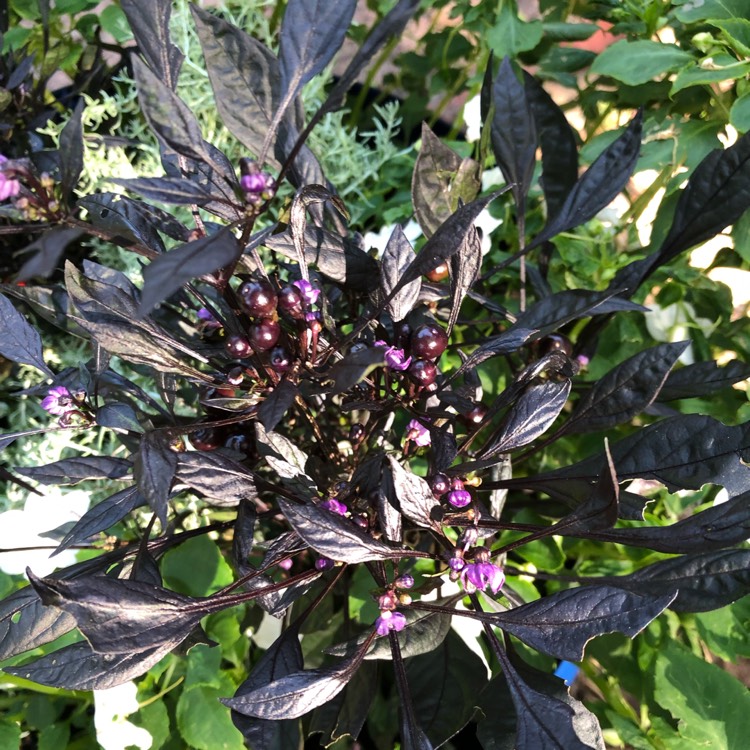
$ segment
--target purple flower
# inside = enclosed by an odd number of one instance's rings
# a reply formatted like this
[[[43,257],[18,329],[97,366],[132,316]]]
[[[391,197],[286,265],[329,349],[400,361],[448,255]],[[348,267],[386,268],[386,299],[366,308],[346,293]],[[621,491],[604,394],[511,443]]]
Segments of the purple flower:
[[[51,414],[57,416],[65,414],[76,409],[76,405],[71,394],[67,388],[63,386],[58,386],[50,389],[47,396],[41,401],[41,407]]]
[[[387,635],[389,631],[393,630],[397,632],[403,630],[407,623],[404,615],[398,612],[393,612],[389,610],[383,610],[375,621],[376,631],[379,636],[383,636]]]
[[[273,192],[275,188],[275,180],[268,174],[260,172],[244,175],[240,179],[240,185],[245,192],[255,195],[261,195],[267,192]]]
[[[333,513],[344,516],[348,511],[347,506],[339,501],[335,498],[330,498],[325,500],[320,503],[320,506]]]
[[[278,561],[278,567],[283,570],[287,571],[291,569],[293,565],[293,558],[286,558]]]
[[[413,419],[406,425],[406,436],[407,440],[410,440],[418,446],[423,447],[430,445],[431,441],[430,431],[417,420]]]
[[[20,184],[18,180],[6,176],[2,169],[1,165],[8,161],[7,157],[0,155],[0,201],[4,201],[9,198],[17,196],[20,190]]]
[[[477,590],[485,591],[488,586],[495,595],[503,585],[505,581],[505,576],[501,568],[489,562],[478,562],[476,563],[470,563],[461,571],[461,579],[465,589],[468,593],[472,593]]]
[[[449,560],[449,566],[452,571],[460,571],[464,569],[466,565],[465,561],[459,557],[454,557]]]
[[[411,589],[414,585],[414,579],[412,575],[408,574],[403,574],[396,579],[395,584],[398,588],[405,589]]]
[[[456,508],[462,508],[467,506],[472,500],[470,493],[464,489],[457,489],[449,492],[447,498],[448,502]]]
[[[320,571],[325,571],[330,569],[334,567],[334,561],[325,557],[321,557],[315,561],[315,568]]]
[[[384,340],[378,340],[373,343],[377,347],[381,347],[386,349],[384,356],[386,366],[391,369],[401,371],[406,370],[410,365],[412,361],[412,356],[406,357],[404,350],[388,345]]]
[[[304,279],[300,279],[292,283],[292,286],[296,287],[300,294],[304,302],[308,305],[312,305],[316,303],[321,291],[315,288],[310,282]]]
[[[222,325],[207,308],[202,307],[197,310],[197,317],[199,321],[199,325],[203,328],[210,329],[221,328]]]

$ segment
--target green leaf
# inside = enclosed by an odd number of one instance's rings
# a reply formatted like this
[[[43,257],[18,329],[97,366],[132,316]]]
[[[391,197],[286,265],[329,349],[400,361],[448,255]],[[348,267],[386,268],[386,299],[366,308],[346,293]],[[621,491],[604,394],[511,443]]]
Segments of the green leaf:
[[[663,44],[648,40],[629,41],[620,40],[602,52],[596,59],[591,67],[591,73],[611,77],[628,85],[636,86],[648,82],[661,75],[678,70],[694,61],[692,56],[675,45]]]
[[[127,720],[139,727],[146,729],[151,735],[153,739],[152,744],[149,750],[158,750],[172,737],[169,714],[163,700],[154,700],[141,707],[138,712],[129,716]],[[141,705],[154,697],[148,693],[143,694],[139,692],[138,698]],[[66,745],[57,745],[54,749],[50,746],[49,750],[55,750]]]
[[[750,658],[750,597],[745,597],[733,604],[714,611],[701,613],[695,616],[696,627],[701,638],[713,653],[725,660],[733,662],[739,657]]]
[[[719,667],[706,663],[675,642],[669,642],[658,651],[655,669],[655,700],[677,719],[680,737],[712,750],[731,750],[745,746],[750,732],[750,694],[741,683]]]
[[[69,747],[68,743],[70,738],[70,725],[67,723],[59,723],[44,728],[39,735],[38,746],[38,750],[58,750],[64,747]],[[151,750],[158,750],[153,744]],[[0,742],[3,740],[0,735]]]
[[[718,28],[723,32],[728,42],[735,51],[743,55],[750,56],[750,20],[744,17],[722,20],[710,20],[709,23]]]
[[[712,19],[745,18],[747,14],[747,0],[673,0],[672,5],[679,6],[674,11],[676,18],[681,22],[687,24]]]
[[[244,750],[245,746],[242,736],[232,723],[229,709],[220,703],[218,699],[233,693],[234,687],[227,677],[222,675],[221,688],[203,686],[185,690],[178,701],[176,715],[179,732],[189,746],[198,750]]]
[[[0,725],[0,747],[5,748],[15,748],[20,746],[21,730],[20,726],[14,722],[4,721]]]
[[[744,133],[750,131],[750,93],[749,91],[735,101],[730,110],[729,116],[730,122],[740,133]]]
[[[674,96],[678,92],[691,86],[702,85],[744,78],[750,70],[750,62],[739,62],[731,56],[726,54],[719,54],[708,60],[701,61],[681,70],[676,77],[670,90],[670,96]]]
[[[537,46],[541,40],[545,28],[541,21],[524,22],[518,16],[514,2],[503,2],[495,26],[486,32],[486,39],[488,47],[493,50],[495,57],[501,59],[506,56],[512,58],[516,57],[518,53],[530,50]]]
[[[161,570],[166,585],[171,589],[194,596],[206,596],[229,584],[232,580],[231,570],[221,555],[216,545],[206,536],[200,536],[186,541],[177,548],[165,554]]]
[[[185,690],[201,687],[221,688],[221,674],[220,670],[221,658],[221,649],[200,644],[189,650],[187,673],[184,685]]]
[[[99,19],[103,30],[112,35],[119,44],[126,42],[133,38],[133,35],[124,13],[118,5],[109,5],[103,9],[99,16]]]

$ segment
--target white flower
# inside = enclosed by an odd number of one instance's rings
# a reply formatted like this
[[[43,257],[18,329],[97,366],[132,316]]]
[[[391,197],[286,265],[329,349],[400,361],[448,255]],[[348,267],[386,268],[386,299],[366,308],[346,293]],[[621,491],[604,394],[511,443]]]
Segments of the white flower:
[[[480,140],[482,124],[481,107],[481,95],[477,94],[465,103],[463,113],[464,122],[466,126],[466,141],[470,143]]]
[[[50,555],[54,552],[55,540],[41,535],[72,521],[76,521],[85,513],[89,506],[89,494],[81,490],[64,493],[45,489],[46,495],[29,495],[23,510],[18,509],[10,510],[0,514],[0,549],[9,549],[35,547],[42,547],[47,549],[31,550],[21,549],[17,552],[0,552],[0,570],[10,574],[23,574],[27,566],[38,576],[46,576],[59,567],[65,567],[76,562],[75,550],[67,550],[50,559]]]
[[[690,303],[682,301],[662,308],[655,304],[650,305],[651,309],[645,315],[646,326],[651,336],[657,341],[672,342],[682,341],[690,339],[690,328],[699,328],[708,336],[716,326],[714,322],[706,318],[698,318],[695,310]],[[686,365],[695,362],[691,344],[679,358],[680,362]]]
[[[494,167],[484,171],[482,174],[482,192],[488,192],[491,188],[501,186],[505,184],[505,179],[500,168],[498,167]]]
[[[369,232],[364,235],[364,243],[366,249],[376,248],[378,257],[381,257],[396,225],[384,225],[379,232]],[[422,235],[422,231],[418,223],[414,220],[410,220],[402,230],[407,240],[413,245],[416,241]]]
[[[94,720],[98,744],[105,750],[125,750],[136,746],[140,750],[147,750],[153,745],[153,736],[145,729],[137,726],[126,720],[127,716],[138,711],[139,707],[137,700],[137,687],[134,682],[127,682],[118,686],[103,690],[94,690],[95,713]]]
[[[476,228],[481,229],[482,234],[481,245],[482,255],[486,255],[490,251],[492,242],[490,236],[493,231],[503,223],[501,219],[497,219],[492,216],[488,209],[483,209],[480,213],[474,223]]]

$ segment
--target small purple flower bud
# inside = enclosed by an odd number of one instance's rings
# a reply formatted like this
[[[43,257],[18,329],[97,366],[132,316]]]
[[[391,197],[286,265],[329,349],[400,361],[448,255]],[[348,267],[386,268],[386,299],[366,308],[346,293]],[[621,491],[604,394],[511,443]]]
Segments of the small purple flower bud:
[[[330,498],[325,500],[320,503],[320,506],[329,511],[336,514],[344,516],[348,511],[347,506],[339,501],[335,498]]]
[[[292,286],[296,287],[299,292],[302,299],[307,305],[315,305],[320,294],[320,290],[315,288],[310,282],[304,279],[300,279],[292,283]]]
[[[449,560],[449,566],[451,570],[456,571],[460,571],[464,569],[466,565],[465,561],[459,557],[454,557]]]
[[[278,562],[278,567],[286,571],[290,570],[293,565],[293,562],[292,558],[286,558]]]
[[[581,368],[585,368],[589,365],[590,361],[589,357],[583,354],[579,354],[575,358]]]
[[[448,476],[442,473],[437,473],[437,474],[430,476],[427,480],[434,496],[439,498],[443,495],[450,489],[450,485]]]
[[[466,527],[459,541],[459,545],[463,546],[464,551],[469,547],[474,544],[475,544],[478,538],[478,532],[477,528],[473,527]]]
[[[202,329],[214,329],[221,328],[222,324],[218,321],[208,309],[202,307],[196,312],[199,323],[199,327]]]
[[[396,579],[395,584],[398,588],[405,589],[411,589],[414,585],[414,578],[409,574],[403,574]]]
[[[376,631],[379,636],[383,636],[387,635],[389,631],[393,630],[397,632],[403,630],[407,623],[404,615],[400,613],[386,610],[381,612],[375,623]]]
[[[9,198],[16,197],[20,191],[20,183],[18,180],[8,176],[2,171],[2,164],[8,161],[7,157],[0,155],[0,201],[4,201]]]
[[[470,504],[472,499],[470,493],[464,489],[459,490],[453,490],[448,493],[447,499],[450,504],[457,508],[463,508]]]
[[[394,610],[398,607],[398,600],[396,594],[392,591],[388,591],[377,598],[378,606],[381,611]]]
[[[406,439],[414,442],[417,446],[422,447],[428,446],[431,442],[431,438],[429,430],[418,421],[413,418],[406,426]]]
[[[50,389],[47,396],[42,400],[41,405],[43,409],[53,415],[60,416],[75,409],[76,407],[71,394],[67,388],[63,386],[58,386]]]
[[[321,557],[315,561],[315,568],[320,571],[325,571],[330,569],[334,567],[334,561],[325,557]]]
[[[390,369],[401,371],[408,369],[412,361],[412,357],[406,357],[404,350],[388,345],[384,340],[378,340],[374,342],[374,346],[387,349],[384,354],[385,364]]]

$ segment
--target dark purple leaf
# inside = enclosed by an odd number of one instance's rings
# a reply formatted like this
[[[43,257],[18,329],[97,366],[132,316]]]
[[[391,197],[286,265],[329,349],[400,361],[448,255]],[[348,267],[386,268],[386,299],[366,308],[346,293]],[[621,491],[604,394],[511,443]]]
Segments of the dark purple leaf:
[[[73,203],[74,197],[73,193],[83,169],[83,142],[82,119],[84,104],[82,97],[78,102],[69,120],[60,134],[58,154],[60,166],[60,184],[63,200],[66,205]]]
[[[3,323],[0,333],[0,355],[14,362],[31,365],[39,370],[49,377],[53,378],[54,374],[44,362],[41,339],[38,333],[15,308],[7,297],[0,293],[0,319]]]
[[[140,423],[134,410],[129,404],[121,403],[109,403],[96,410],[96,424],[103,427],[140,433],[145,432]]]
[[[603,429],[627,422],[645,410],[656,398],[671,369],[688,346],[688,341],[661,344],[639,353],[613,368],[590,388],[582,397],[564,427],[566,433],[579,433]]]
[[[415,259],[416,255],[411,245],[405,236],[400,225],[396,225],[382,255],[380,289],[382,297],[385,300],[398,283],[404,271]],[[387,309],[394,322],[402,321],[417,303],[421,287],[421,279],[415,279],[400,290],[388,303]]]
[[[472,719],[475,710],[473,698],[487,683],[487,672],[483,661],[468,647],[457,633],[450,631],[434,651],[412,658],[407,662],[406,671],[417,722],[435,747],[439,747],[460,731]]]
[[[139,451],[134,460],[133,473],[138,489],[157,516],[163,529],[166,529],[169,493],[178,465],[178,453],[170,448],[169,439],[164,433],[154,431],[145,434],[141,439]]]
[[[511,185],[516,205],[520,211],[524,210],[525,201],[534,171],[537,142],[536,124],[523,85],[519,80],[508,57],[504,57],[492,88],[492,100],[494,104],[494,111],[491,123],[491,138],[492,148],[497,162],[507,183]]]
[[[371,291],[377,287],[379,276],[378,263],[352,242],[324,229],[308,225],[304,234],[304,252],[307,265],[316,267],[322,275],[343,284],[354,291]],[[271,249],[290,259],[296,260],[298,256],[291,233],[288,229],[287,232],[269,237],[264,244]]]
[[[177,459],[175,477],[181,482],[211,499],[211,504],[220,507],[235,507],[243,500],[257,500],[257,492],[252,475],[244,466],[216,452],[189,451],[176,454]]]
[[[219,115],[229,131],[253,154],[259,155],[270,126],[273,114],[279,105],[280,74],[277,57],[261,43],[234,26],[195,5],[190,5],[203,52]],[[279,168],[280,164],[276,161],[272,166]]]
[[[678,557],[651,564],[629,575],[607,580],[613,585],[651,596],[658,596],[678,588],[677,598],[669,605],[671,610],[678,612],[703,612],[721,608],[750,593],[750,549],[731,549]]]
[[[351,521],[316,505],[298,505],[279,497],[278,502],[281,511],[299,536],[321,555],[339,561],[352,564],[376,560],[399,559],[409,553],[402,549],[391,547],[370,537]]]
[[[402,516],[396,505],[396,500],[384,488],[380,488],[377,492],[376,508],[378,523],[383,535],[387,541],[399,543],[403,540],[403,521]]]
[[[120,479],[126,476],[132,469],[132,464],[129,460],[105,456],[78,456],[72,458],[60,460],[43,466],[33,467],[16,467],[17,472],[34,480],[46,485],[74,485],[82,481],[98,479]]]
[[[619,511],[619,486],[615,468],[612,461],[608,446],[605,440],[605,453],[607,461],[597,484],[589,495],[574,511],[559,522],[559,526],[564,526],[564,533],[573,535],[578,528],[587,531],[604,528],[612,528],[618,519]]]
[[[383,473],[383,487],[396,499],[402,513],[408,518],[419,526],[426,528],[434,527],[431,512],[439,503],[435,498],[426,480],[406,470],[393,455],[387,455],[389,471]]]
[[[184,56],[170,41],[169,25],[172,8],[171,0],[122,0],[121,5],[138,45],[138,49],[154,72],[158,76],[172,89],[176,87],[179,73]]]
[[[72,580],[61,580],[50,578],[39,579],[29,572],[29,578],[45,605],[60,609],[71,615],[93,649],[101,654],[141,652],[157,649],[172,649],[184,640],[205,615],[218,607],[153,585],[103,576],[83,577]]]
[[[299,391],[295,384],[288,380],[282,380],[261,403],[258,409],[258,419],[268,431],[271,431],[277,426],[299,395]]]
[[[34,589],[26,586],[0,601],[0,660],[4,660],[45,644],[72,630],[75,626],[75,621],[71,616],[57,609],[45,607]]]
[[[73,545],[85,542],[95,535],[112,527],[135,509],[147,503],[135,486],[120,491],[93,506],[79,519],[62,540],[53,554],[57,554]]]
[[[235,711],[245,715],[273,721],[297,718],[334,698],[347,684],[361,664],[365,648],[332,667],[325,667],[313,670],[302,670],[291,672],[259,685],[243,695],[228,699],[221,699],[223,703]]]
[[[578,152],[575,134],[562,111],[537,80],[524,71],[524,88],[538,132],[542,155],[542,174],[540,180],[547,206],[547,214],[552,217],[558,214],[568,195],[572,190],[578,178]]]
[[[558,214],[551,218],[543,229],[526,248],[530,249],[536,247],[560,233],[581,225],[592,218],[605,207],[622,191],[633,172],[640,152],[642,127],[642,112],[639,111],[624,132],[609,146],[600,155],[583,175],[579,179],[568,195]]]
[[[134,652],[116,653],[96,652],[86,641],[67,646],[18,667],[6,667],[4,671],[40,684],[67,690],[103,690],[125,683],[146,672],[166,655],[172,647],[161,647]]]
[[[578,661],[582,659],[586,643],[594,637],[611,632],[620,632],[632,638],[665,609],[676,596],[676,587],[665,594],[656,597],[639,595],[613,586],[602,585],[565,590],[502,613],[474,613],[477,618],[501,628],[539,651],[564,660]]]
[[[212,273],[236,260],[241,253],[237,239],[229,228],[223,228],[215,234],[196,240],[156,257],[143,271],[144,283],[139,314],[143,316],[149,312],[160,302],[179,290],[186,283],[197,276]]]
[[[189,205],[194,204],[202,207],[216,197],[209,194],[203,186],[193,181],[182,178],[156,177],[144,177],[131,179],[112,179],[108,181],[123,185],[126,189],[140,194],[148,199],[174,205]]]
[[[36,251],[34,255],[26,261],[20,270],[16,278],[17,281],[25,281],[36,277],[46,279],[57,269],[57,265],[67,246],[83,234],[82,230],[75,228],[56,227],[47,231],[20,252],[25,254],[30,251]]]
[[[627,300],[614,296],[617,292],[599,292],[578,289],[563,291],[541,299],[520,315],[513,328],[538,328],[535,338],[540,338],[557,330],[569,322],[586,317],[622,311],[646,311],[648,309]]]
[[[415,163],[412,179],[412,200],[415,216],[426,237],[432,236],[441,224],[455,212],[462,200],[464,204],[474,201],[481,188],[481,181],[479,177],[479,165],[471,158],[463,159],[454,151],[440,141],[427,124],[422,122],[422,144]]]
[[[480,364],[493,357],[510,354],[516,351],[526,344],[532,336],[538,333],[536,329],[520,327],[515,325],[498,335],[490,338],[476,349],[472,354],[468,356],[460,367],[451,377],[454,378],[466,372],[475,368]]]
[[[462,302],[465,296],[479,277],[482,263],[482,256],[481,241],[477,231],[470,232],[456,254],[450,258],[451,270],[451,305],[446,330],[449,335],[452,331],[459,314]]]
[[[445,471],[453,462],[458,453],[455,435],[446,428],[438,427],[428,424],[431,442],[433,470],[437,472]]]
[[[345,392],[364,379],[373,370],[384,365],[385,361],[384,356],[385,350],[381,347],[370,347],[345,355],[343,359],[335,363],[325,374],[325,381],[333,381],[332,386],[324,385],[324,392],[335,395]]]
[[[545,432],[552,424],[565,406],[571,387],[571,381],[567,379],[560,382],[550,380],[537,385],[531,385],[524,391],[505,417],[500,432],[490,445],[486,446],[479,455],[480,459],[490,458],[500,453],[506,453],[528,444]]]
[[[685,398],[704,397],[750,377],[750,365],[733,359],[725,365],[720,367],[713,361],[695,363],[670,372],[657,398],[659,402]]]

